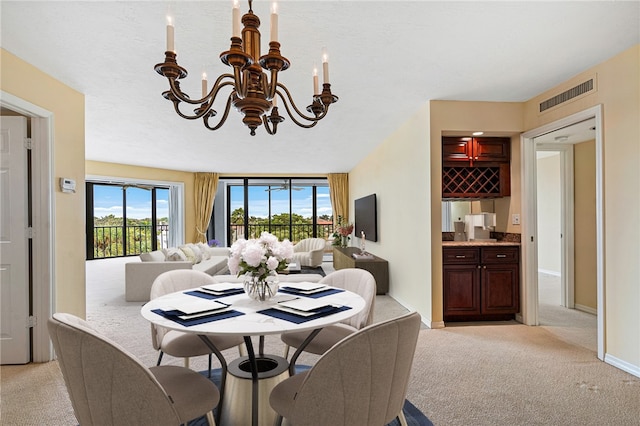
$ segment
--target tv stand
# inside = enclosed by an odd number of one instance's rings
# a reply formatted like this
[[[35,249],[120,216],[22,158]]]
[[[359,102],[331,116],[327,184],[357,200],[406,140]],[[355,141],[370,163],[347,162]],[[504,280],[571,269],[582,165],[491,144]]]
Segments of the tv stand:
[[[360,253],[360,249],[355,247],[350,247],[344,248],[338,247],[334,247],[333,254],[333,267],[337,270],[348,268],[357,268],[369,271],[374,277],[376,281],[376,294],[387,294],[389,285],[388,264],[387,261],[374,255],[372,259],[354,259],[353,254]]]

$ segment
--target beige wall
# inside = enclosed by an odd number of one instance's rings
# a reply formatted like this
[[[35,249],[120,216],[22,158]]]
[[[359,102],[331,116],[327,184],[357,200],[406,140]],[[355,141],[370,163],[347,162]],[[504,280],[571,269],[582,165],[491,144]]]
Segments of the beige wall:
[[[538,224],[537,228],[538,234],[538,269],[548,273],[561,275],[561,202],[560,157],[559,152],[554,155],[538,159],[536,171],[537,177],[537,218]]]
[[[604,343],[605,357],[614,362],[618,361],[634,366],[640,372],[640,286],[637,281],[640,276],[640,227],[627,225],[640,223],[640,129],[638,118],[640,114],[640,44],[629,49],[571,79],[564,84],[535,97],[526,103],[524,116],[526,129],[533,129],[597,105],[602,105],[603,126],[604,236],[604,275],[605,322]],[[543,114],[538,114],[537,109],[539,102],[595,76],[597,80],[596,91],[572,102],[567,102]]]
[[[185,223],[185,242],[193,242],[196,236],[195,223],[195,201],[194,186],[195,174],[191,172],[186,172],[146,167],[133,166],[120,164],[92,161],[87,160],[86,163],[86,174],[90,176],[101,176],[132,179],[151,180],[170,182],[184,183]]]
[[[10,53],[0,48],[0,58],[1,68],[0,87],[4,91],[53,113],[54,138],[52,152],[53,156],[54,214],[55,221],[54,272],[55,303],[54,311],[65,311],[84,317],[86,312],[85,289],[85,203],[84,180],[85,173],[84,156],[84,95],[66,86]],[[56,183],[61,176],[76,179],[77,189],[75,194],[62,193]]]
[[[409,308],[420,311],[426,321],[431,318],[430,262],[431,256],[431,238],[433,234],[439,241],[441,237],[441,213],[438,211],[438,226],[434,234],[430,228],[430,202],[429,191],[430,185],[428,131],[429,122],[428,105],[424,104],[417,113],[380,145],[350,172],[349,179],[351,221],[353,221],[353,206],[356,199],[376,192],[378,208],[378,243],[366,241],[366,250],[389,261],[390,287],[389,294]],[[353,238],[352,243],[356,247],[361,239]]]
[[[596,193],[595,189],[596,177],[595,140],[574,145],[574,207],[575,211],[574,218],[575,235],[574,239],[575,275],[575,305],[579,308],[585,307],[594,312],[597,308],[596,251]]]

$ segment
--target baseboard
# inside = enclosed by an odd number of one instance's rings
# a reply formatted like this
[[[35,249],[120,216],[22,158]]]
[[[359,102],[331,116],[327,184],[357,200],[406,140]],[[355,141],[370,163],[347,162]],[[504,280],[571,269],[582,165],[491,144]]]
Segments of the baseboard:
[[[574,308],[579,311],[580,311],[594,315],[597,315],[597,309],[595,309],[591,307],[578,304],[574,304]]]
[[[559,277],[561,277],[561,273],[560,272],[548,270],[538,268],[538,273]]]
[[[445,324],[444,321],[432,321],[427,319],[421,314],[421,321],[427,328],[434,329],[445,328]],[[409,311],[417,311],[416,309],[400,300],[390,294],[387,295],[402,306]]]
[[[619,359],[609,354],[605,354],[604,362],[622,370],[637,377],[640,377],[640,367]]]
[[[445,328],[445,322],[443,321],[428,321],[424,324],[431,329],[438,329]]]

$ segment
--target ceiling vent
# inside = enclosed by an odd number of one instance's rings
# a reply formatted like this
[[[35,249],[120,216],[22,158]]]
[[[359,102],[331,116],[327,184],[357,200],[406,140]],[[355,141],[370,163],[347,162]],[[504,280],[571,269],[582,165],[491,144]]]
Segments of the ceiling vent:
[[[546,111],[568,101],[581,97],[593,91],[595,87],[595,77],[593,77],[576,86],[569,89],[555,96],[544,101],[539,104],[539,112],[541,113]]]

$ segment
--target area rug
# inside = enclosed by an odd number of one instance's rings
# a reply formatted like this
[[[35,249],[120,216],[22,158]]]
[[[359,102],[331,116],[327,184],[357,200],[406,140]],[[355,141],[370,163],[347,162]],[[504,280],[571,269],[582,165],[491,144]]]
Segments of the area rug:
[[[432,422],[416,407],[409,401],[405,400],[403,410],[408,426],[434,426]],[[212,374],[210,380],[219,387],[221,370],[218,368],[212,370]],[[189,422],[187,426],[207,426],[208,424],[205,417],[202,417]],[[298,372],[306,370],[310,368],[309,366],[300,366],[296,365],[296,369]],[[400,426],[400,422],[396,419],[386,426]],[[208,376],[208,371],[202,371],[199,373],[206,377]],[[246,426],[244,425],[237,425],[240,426]]]

